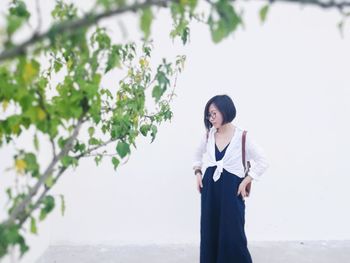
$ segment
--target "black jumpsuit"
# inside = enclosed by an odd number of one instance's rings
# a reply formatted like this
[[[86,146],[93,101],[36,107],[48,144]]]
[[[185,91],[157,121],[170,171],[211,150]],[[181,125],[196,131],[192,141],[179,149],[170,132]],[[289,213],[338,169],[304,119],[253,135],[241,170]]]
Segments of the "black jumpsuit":
[[[200,263],[252,263],[252,259],[247,246],[247,240],[244,227],[245,223],[245,202],[242,198],[241,194],[237,196],[238,187],[243,179],[234,174],[230,173],[224,169],[218,181],[213,181],[213,176],[216,166],[211,166],[206,169],[202,180],[203,186],[201,193],[201,206],[200,229]],[[222,159],[228,146],[220,153],[215,143],[215,155],[217,161]]]

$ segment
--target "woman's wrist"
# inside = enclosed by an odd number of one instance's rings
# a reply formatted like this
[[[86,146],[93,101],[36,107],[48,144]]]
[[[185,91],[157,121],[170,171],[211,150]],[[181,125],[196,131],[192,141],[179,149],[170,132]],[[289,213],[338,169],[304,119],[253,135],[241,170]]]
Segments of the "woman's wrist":
[[[201,174],[199,175],[202,175],[202,172],[200,168],[195,169],[195,173],[194,171],[195,175]]]
[[[245,177],[246,181],[250,182],[253,181],[253,176],[252,178],[249,174]]]

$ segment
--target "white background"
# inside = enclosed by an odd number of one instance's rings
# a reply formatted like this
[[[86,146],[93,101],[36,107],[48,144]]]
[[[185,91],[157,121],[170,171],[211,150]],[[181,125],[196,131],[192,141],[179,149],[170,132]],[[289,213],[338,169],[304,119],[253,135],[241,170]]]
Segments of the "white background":
[[[177,54],[185,54],[187,58],[185,70],[178,78],[176,90],[177,96],[172,104],[174,115],[172,121],[161,125],[155,142],[151,144],[149,138],[139,137],[128,163],[115,172],[107,159],[97,168],[92,158],[83,160],[75,171],[68,170],[52,192],[56,196],[64,193],[66,204],[66,213],[62,218],[57,197],[57,207],[46,220],[38,225],[39,236],[26,235],[31,248],[23,262],[33,262],[51,244],[158,244],[181,243],[199,244],[200,196],[196,190],[191,167],[193,153],[203,131],[203,111],[206,101],[216,94],[229,94],[237,107],[237,116],[233,123],[247,130],[264,149],[271,166],[259,182],[253,183],[251,196],[246,200],[246,233],[249,241],[262,240],[319,240],[350,239],[348,200],[350,178],[348,169],[350,154],[349,101],[350,97],[349,80],[350,43],[348,33],[342,40],[336,25],[341,18],[337,12],[286,4],[275,4],[270,10],[266,24],[261,25],[258,17],[259,3],[245,4],[245,30],[239,29],[233,36],[219,44],[212,44],[207,26],[192,22],[190,43],[184,48],[178,39],[173,44],[168,35],[171,29],[171,20],[167,11],[159,12],[152,28],[152,35],[154,39],[153,64],[157,66],[163,56],[173,61]],[[6,200],[4,189],[13,179],[12,174],[3,172],[11,163],[13,150],[5,147],[0,150],[1,181],[0,185],[1,219],[5,217],[3,208]],[[129,34],[126,40],[138,40],[140,35],[134,15],[119,17],[125,22]],[[102,22],[115,29],[114,40],[123,39],[116,26],[117,18]],[[49,144],[41,148],[40,160],[48,162]],[[116,87],[117,76],[107,76],[103,85]],[[32,144],[31,136],[21,144]]]

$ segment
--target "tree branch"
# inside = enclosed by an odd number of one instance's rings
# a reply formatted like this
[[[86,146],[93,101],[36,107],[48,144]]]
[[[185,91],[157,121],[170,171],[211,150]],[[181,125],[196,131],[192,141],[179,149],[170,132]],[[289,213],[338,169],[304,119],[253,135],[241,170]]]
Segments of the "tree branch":
[[[39,33],[41,29],[42,23],[42,19],[40,5],[39,0],[36,0],[35,5],[36,3],[36,11],[38,18],[38,22],[36,30],[37,31],[33,33],[37,35],[38,33],[39,35]]]
[[[176,0],[147,0],[143,3],[138,3],[128,6],[123,7],[116,9],[107,11],[97,15],[92,13],[88,14],[84,17],[73,21],[69,21],[63,22],[57,25],[53,25],[49,30],[41,34],[35,32],[30,39],[12,48],[3,51],[0,55],[0,61],[13,58],[20,54],[26,53],[26,49],[34,44],[47,38],[67,31],[71,31],[80,28],[88,26],[95,23],[104,18],[122,14],[124,13],[153,6],[157,6],[166,7],[168,3],[178,1]],[[333,0],[326,2],[318,0],[257,0],[273,3],[278,2],[282,2],[297,3],[305,5],[312,5],[327,9],[335,8],[342,12],[345,8],[350,7],[350,2],[342,1],[344,2],[337,2]],[[212,3],[210,0],[207,0],[207,2]]]
[[[33,211],[37,209],[40,204],[47,194],[47,193],[58,180],[59,178],[68,167],[62,167],[55,178],[55,179],[51,187],[46,187],[40,196],[32,207],[28,210],[24,216],[19,219],[19,226],[20,228],[32,213]]]
[[[89,149],[85,152],[75,156],[71,156],[74,158],[80,159],[81,157],[85,157],[86,154],[90,154],[91,152],[96,150],[107,145],[108,144],[117,140],[121,138],[114,138],[116,139],[111,139],[100,144]]]
[[[40,196],[35,203],[30,209],[26,210],[26,212],[23,216],[19,218],[19,221],[18,226],[21,227],[29,217],[32,213],[32,212],[38,208],[42,201],[47,195],[48,191],[52,189],[53,187],[57,182],[60,177],[68,167],[62,167],[54,179],[53,183],[51,187],[45,187],[44,191],[42,192]],[[112,139],[108,141],[107,141],[102,144],[92,148],[87,151],[90,152],[108,144],[116,140],[117,139]],[[79,159],[83,157],[88,157],[90,156],[88,155],[81,154],[77,156],[73,158],[75,158]],[[108,154],[109,156],[113,156],[117,154]],[[94,155],[89,155],[91,156],[93,156]]]
[[[12,211],[10,214],[9,218],[5,221],[2,223],[7,224],[11,224],[18,216],[18,215],[24,211],[30,202],[32,198],[38,191],[41,186],[51,174],[57,162],[70,151],[73,145],[74,140],[75,140],[79,133],[80,128],[84,120],[83,115],[78,121],[78,122],[73,132],[73,133],[64,146],[60,153],[56,156],[55,156],[44,173],[40,178],[33,188],[31,188],[28,194],[25,199],[18,204]]]
[[[270,0],[268,1],[272,3],[275,2],[282,2],[299,3],[305,5],[312,5],[327,9],[334,8],[339,9],[341,12],[344,8],[349,7],[350,7],[350,2],[345,1],[339,2],[337,2],[333,0],[328,1],[310,0]]]
[[[112,10],[109,10],[100,14],[95,14],[91,13],[81,18],[74,21],[69,21],[63,22],[57,25],[53,25],[49,30],[41,34],[34,34],[31,38],[24,42],[8,50],[4,50],[0,55],[0,61],[1,61],[15,57],[20,54],[25,53],[27,48],[34,44],[47,38],[67,31],[72,31],[81,28],[86,27],[95,23],[104,18],[108,17],[122,14],[128,12],[146,8],[152,6],[160,6],[162,7],[167,6],[168,3],[175,1],[176,0],[148,0],[143,3],[138,3],[131,5]]]

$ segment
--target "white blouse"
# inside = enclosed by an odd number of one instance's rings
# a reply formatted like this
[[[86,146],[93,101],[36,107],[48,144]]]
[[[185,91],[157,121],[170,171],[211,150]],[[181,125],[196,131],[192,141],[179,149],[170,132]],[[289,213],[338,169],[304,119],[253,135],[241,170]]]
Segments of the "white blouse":
[[[245,173],[242,161],[242,139],[243,129],[237,126],[233,136],[226,150],[224,157],[220,160],[216,162],[215,153],[215,134],[217,130],[213,125],[209,131],[208,142],[205,131],[194,154],[193,169],[200,167],[201,168],[212,166],[217,166],[213,176],[214,181],[219,180],[221,174],[224,169],[230,173],[234,174],[241,178],[244,178]],[[265,153],[261,147],[253,140],[251,138],[249,130],[246,135],[246,162],[250,160],[251,166],[248,173],[254,180],[259,181],[262,175],[267,169],[269,165],[267,161]]]

